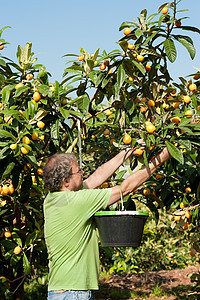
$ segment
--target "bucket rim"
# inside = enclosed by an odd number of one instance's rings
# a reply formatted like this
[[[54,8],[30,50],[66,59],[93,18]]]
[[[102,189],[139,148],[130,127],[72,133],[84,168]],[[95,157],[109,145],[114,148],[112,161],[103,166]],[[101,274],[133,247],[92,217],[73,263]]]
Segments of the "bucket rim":
[[[110,216],[119,215],[131,215],[144,216],[148,217],[149,216],[149,212],[145,211],[99,211],[95,213],[94,216],[107,216],[112,215]]]

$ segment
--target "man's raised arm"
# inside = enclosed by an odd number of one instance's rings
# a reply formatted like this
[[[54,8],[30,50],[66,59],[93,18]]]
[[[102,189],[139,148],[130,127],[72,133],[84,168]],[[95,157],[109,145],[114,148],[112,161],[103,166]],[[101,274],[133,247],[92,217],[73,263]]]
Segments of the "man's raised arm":
[[[87,189],[92,189],[97,188],[109,178],[113,175],[116,170],[122,165],[124,161],[130,157],[133,152],[134,149],[129,149],[128,151],[124,150],[123,150],[110,160],[102,165],[103,166],[98,167],[96,171],[85,180],[84,181],[85,185]]]

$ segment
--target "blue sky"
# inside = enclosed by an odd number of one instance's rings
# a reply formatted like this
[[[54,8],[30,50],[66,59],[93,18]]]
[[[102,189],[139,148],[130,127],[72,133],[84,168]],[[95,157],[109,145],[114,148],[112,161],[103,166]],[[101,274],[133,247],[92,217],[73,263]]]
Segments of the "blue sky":
[[[81,46],[91,54],[99,47],[101,53],[104,49],[108,52],[119,48],[116,43],[124,34],[118,30],[123,21],[133,21],[133,16],[136,20],[142,9],[146,8],[149,15],[158,11],[159,6],[166,2],[161,0],[153,1],[146,0],[140,1],[124,1],[119,2],[112,0],[93,1],[89,0],[85,1],[73,1],[59,0],[55,1],[49,0],[42,0],[28,1],[20,0],[18,1],[4,1],[1,5],[1,28],[5,26],[11,26],[11,28],[4,31],[1,37],[11,44],[8,44],[1,53],[2,54],[17,62],[16,53],[18,45],[25,46],[26,42],[32,42],[32,50],[38,58],[38,63],[42,63],[52,75],[51,83],[57,80],[61,82],[67,59],[62,56],[68,53],[72,53],[79,54]],[[185,76],[195,72],[194,66],[200,69],[200,34],[196,33],[189,33],[190,37],[193,39],[196,50],[196,56],[194,60],[191,59],[187,51],[183,46],[177,47],[178,52],[178,56],[174,64],[169,63],[169,69],[173,78],[177,81],[179,76]],[[189,18],[182,21],[182,25],[190,25],[200,28],[199,5],[199,0],[182,0],[177,9],[188,9],[189,11],[183,13],[179,13],[179,17],[187,16]],[[188,34],[185,31],[181,33]]]

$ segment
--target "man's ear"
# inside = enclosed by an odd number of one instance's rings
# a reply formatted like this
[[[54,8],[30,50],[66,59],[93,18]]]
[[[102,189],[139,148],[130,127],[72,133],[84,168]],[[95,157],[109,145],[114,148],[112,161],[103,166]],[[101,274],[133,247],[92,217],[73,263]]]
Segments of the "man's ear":
[[[68,188],[69,184],[69,179],[63,179],[63,186],[61,187]]]

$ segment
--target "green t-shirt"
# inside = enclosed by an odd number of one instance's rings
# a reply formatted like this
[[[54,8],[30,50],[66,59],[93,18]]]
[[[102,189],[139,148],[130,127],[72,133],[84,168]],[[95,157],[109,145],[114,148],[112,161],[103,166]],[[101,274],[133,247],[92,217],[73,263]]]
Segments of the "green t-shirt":
[[[44,215],[45,219],[44,232],[48,253],[49,263],[49,279],[48,290],[93,290],[98,289],[99,265],[99,254],[98,243],[93,216],[96,211],[106,208],[108,204],[111,194],[112,189],[84,189],[76,192],[70,191],[64,191],[49,193],[44,202]]]

